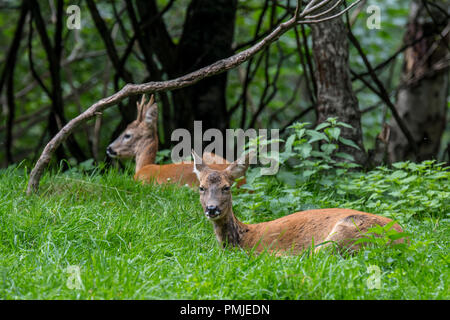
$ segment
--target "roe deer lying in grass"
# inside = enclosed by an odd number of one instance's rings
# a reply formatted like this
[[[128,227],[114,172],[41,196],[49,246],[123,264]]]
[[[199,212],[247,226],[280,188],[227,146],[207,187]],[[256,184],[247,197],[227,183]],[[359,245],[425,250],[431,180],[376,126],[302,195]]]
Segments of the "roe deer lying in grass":
[[[355,252],[360,246],[356,244],[352,246],[352,240],[359,237],[370,228],[379,225],[384,226],[393,220],[388,218],[354,210],[334,208],[310,210],[294,213],[272,221],[253,224],[245,224],[239,221],[235,216],[232,209],[231,185],[233,180],[244,175],[249,165],[249,155],[232,163],[225,169],[218,170],[201,163],[201,159],[193,150],[194,164],[194,169],[199,181],[200,200],[206,217],[212,222],[217,240],[224,246],[227,244],[241,247],[245,249],[254,249],[257,253],[266,250],[281,253],[291,252],[297,254],[313,245],[324,243],[315,250],[336,243],[340,248],[346,247]],[[397,232],[402,232],[402,228],[397,224],[392,226]]]
[[[143,94],[141,101],[137,103],[137,119],[128,125],[122,134],[113,142],[107,148],[107,155],[113,158],[136,158],[135,180],[139,180],[149,182],[153,180],[160,184],[170,182],[178,183],[182,185],[187,184],[191,186],[197,184],[197,179],[193,171],[193,163],[189,162],[185,162],[177,164],[160,165],[154,164],[158,147],[158,135],[157,131],[158,115],[158,108],[153,95],[147,103]],[[205,153],[205,162],[213,166],[217,169],[224,169],[230,164],[225,159],[212,153]]]

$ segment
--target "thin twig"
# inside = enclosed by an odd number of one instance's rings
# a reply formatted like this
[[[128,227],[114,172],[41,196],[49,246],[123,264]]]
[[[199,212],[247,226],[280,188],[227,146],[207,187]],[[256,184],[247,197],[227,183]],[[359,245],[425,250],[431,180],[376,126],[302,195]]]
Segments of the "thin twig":
[[[388,93],[376,74],[367,58],[362,49],[358,41],[349,28],[348,31],[348,35],[349,39],[355,47],[360,55],[372,79],[377,87],[377,90],[367,82],[363,77],[358,77],[362,81],[374,92],[387,104],[400,128],[407,139],[412,148],[417,155],[418,151],[418,147],[411,133],[401,117],[400,116],[397,111],[394,104],[391,101]],[[356,74],[352,72],[354,76]]]

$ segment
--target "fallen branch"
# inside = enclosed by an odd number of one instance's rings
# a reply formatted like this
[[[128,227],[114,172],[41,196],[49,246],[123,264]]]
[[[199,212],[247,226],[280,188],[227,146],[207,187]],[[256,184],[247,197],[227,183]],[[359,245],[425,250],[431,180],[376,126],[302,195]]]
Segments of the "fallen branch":
[[[114,94],[95,103],[84,112],[67,123],[48,143],[30,174],[27,190],[28,195],[38,190],[39,182],[45,167],[50,161],[53,153],[64,140],[82,123],[94,117],[105,109],[120,102],[124,99],[136,95],[153,93],[178,89],[192,85],[205,78],[213,76],[236,67],[243,63],[275,41],[282,35],[289,30],[299,24],[316,23],[333,19],[345,13],[348,9],[362,0],[357,0],[350,6],[339,13],[332,16],[315,19],[314,18],[321,15],[319,9],[327,5],[333,5],[337,0],[311,0],[305,8],[301,11],[301,0],[298,0],[296,10],[294,16],[287,21],[279,25],[263,39],[255,44],[251,47],[228,58],[220,60],[210,65],[175,79],[166,81],[150,82],[142,84],[127,84],[121,90]]]

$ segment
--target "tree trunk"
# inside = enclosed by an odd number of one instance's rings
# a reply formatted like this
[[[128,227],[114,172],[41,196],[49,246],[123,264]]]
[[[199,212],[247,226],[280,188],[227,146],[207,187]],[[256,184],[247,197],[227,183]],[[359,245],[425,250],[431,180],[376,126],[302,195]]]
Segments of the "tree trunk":
[[[161,73],[165,73],[170,79],[176,78],[229,56],[233,54],[232,47],[237,0],[219,0],[215,1],[201,0],[192,0],[189,4],[183,28],[183,32],[178,44],[173,42],[161,16],[155,1],[139,0],[137,6],[144,31],[143,36],[147,38],[147,49],[156,55],[161,65]],[[224,132],[228,126],[229,120],[226,107],[226,90],[227,72],[205,79],[194,85],[189,87],[173,91],[172,96],[173,109],[168,108],[168,97],[161,96],[164,105],[163,118],[165,138],[164,147],[170,147],[170,135],[173,130],[179,128],[185,128],[192,132],[194,120],[202,120],[203,131],[214,127]],[[155,80],[159,77],[154,71],[150,78]],[[159,80],[163,79],[160,74]]]
[[[24,23],[28,14],[28,5],[24,2],[21,6],[20,16],[18,22],[11,46],[6,57],[6,61],[0,80],[0,95],[5,81],[7,85],[7,103],[8,109],[6,123],[6,136],[5,147],[6,165],[12,164],[14,160],[13,159],[12,149],[13,141],[13,127],[16,108],[14,98],[14,72],[18,53],[22,36]]]
[[[218,0],[214,1],[206,0],[193,0],[188,8],[182,36],[177,48],[178,64],[175,77],[183,75],[210,64],[216,61],[232,55],[232,44],[237,4],[237,0]],[[224,132],[229,122],[226,105],[226,92],[227,72],[205,79],[192,86],[178,90],[173,91],[173,100],[175,113],[174,118],[174,123],[177,128],[186,128],[192,132],[194,120],[201,120],[203,129],[216,128]]]
[[[448,50],[448,31],[444,36],[439,35],[449,26],[444,14],[437,8],[429,4],[424,7],[424,2],[415,0],[411,4],[409,21],[406,28],[404,43],[410,43],[415,40],[424,37],[417,44],[407,49],[404,54],[404,60],[401,83],[397,96],[396,109],[408,127],[418,147],[418,154],[415,154],[395,121],[391,121],[391,141],[389,145],[389,157],[391,162],[407,160],[420,161],[437,157],[442,135],[445,129],[449,80],[447,60]],[[442,0],[434,2],[448,11],[448,1]]]
[[[355,162],[365,166],[367,159],[367,155],[364,149],[362,137],[361,123],[360,121],[361,117],[356,96],[353,92],[349,69],[349,55],[347,35],[347,31],[343,21],[340,17],[333,20],[311,25],[313,48],[313,54],[316,68],[315,73],[315,78],[317,86],[317,104],[316,108],[317,116],[317,123],[321,123],[330,117],[336,117],[340,121],[344,122],[353,126],[354,130],[347,128],[342,128],[341,137],[351,140],[359,146],[361,150],[341,144],[340,151],[353,155]]]
[[[67,122],[64,116],[64,103],[62,95],[63,91],[61,81],[61,57],[63,49],[63,40],[62,36],[64,15],[64,0],[58,0],[56,8],[56,21],[54,33],[54,42],[52,46],[47,30],[45,22],[42,16],[41,10],[38,2],[31,2],[32,16],[39,34],[41,42],[47,57],[52,85],[50,96],[52,103],[51,111],[48,118],[48,128],[51,136],[55,136]],[[72,155],[79,162],[86,160],[86,156],[72,134],[67,138],[66,145]],[[63,159],[67,159],[63,147],[60,145],[56,152],[59,161]]]

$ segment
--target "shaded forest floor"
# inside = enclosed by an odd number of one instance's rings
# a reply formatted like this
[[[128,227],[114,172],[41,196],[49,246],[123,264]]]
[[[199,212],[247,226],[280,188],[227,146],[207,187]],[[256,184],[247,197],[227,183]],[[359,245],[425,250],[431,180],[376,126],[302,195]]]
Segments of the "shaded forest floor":
[[[132,180],[132,173],[120,173],[113,169],[101,174],[95,169],[85,172],[76,168],[65,173],[48,173],[43,177],[39,195],[25,196],[27,174],[23,166],[0,171],[0,299],[449,299],[450,239],[449,219],[450,207],[449,172],[431,164],[415,165],[406,163],[392,169],[381,168],[362,174],[347,174],[343,177],[327,178],[332,183],[314,181],[295,187],[273,177],[254,182],[254,194],[233,190],[235,214],[244,222],[250,223],[273,219],[286,214],[310,208],[345,207],[386,215],[397,220],[410,235],[411,243],[409,247],[387,247],[376,244],[346,258],[326,251],[313,255],[307,253],[292,257],[278,257],[268,254],[253,256],[239,250],[222,250],[216,242],[211,225],[203,216],[197,192],[186,187],[141,185]]]

